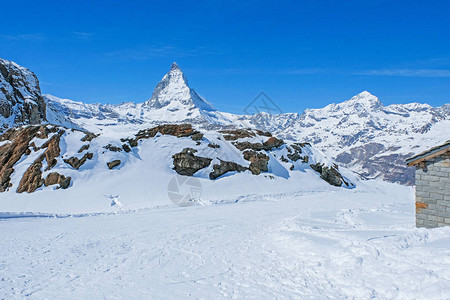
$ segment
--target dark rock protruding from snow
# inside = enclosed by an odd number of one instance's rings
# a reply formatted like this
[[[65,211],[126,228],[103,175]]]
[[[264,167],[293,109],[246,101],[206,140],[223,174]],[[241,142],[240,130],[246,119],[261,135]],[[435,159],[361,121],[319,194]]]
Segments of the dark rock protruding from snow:
[[[0,128],[0,130],[17,125],[32,124],[39,124],[46,121],[46,104],[41,94],[38,80],[35,74],[29,70],[11,61],[5,60],[0,58],[0,120],[3,128]]]
[[[66,177],[56,172],[52,172],[48,174],[44,181],[44,185],[47,186],[58,184],[59,184],[58,188],[60,188],[65,189],[69,187],[71,181],[71,177]]]
[[[348,186],[348,184],[344,179],[340,172],[337,170],[337,166],[333,166],[329,167],[319,163],[315,163],[317,164],[311,164],[310,167],[317,172],[321,174],[321,178],[328,182],[330,184],[336,186],[342,186],[342,184],[344,184]]]
[[[210,179],[215,179],[225,174],[225,173],[234,171],[241,172],[248,170],[248,168],[242,166],[234,162],[220,160],[219,158],[220,164],[214,164],[213,166],[213,170],[209,175]]]
[[[107,163],[108,168],[111,169],[112,169],[120,165],[121,164],[121,160],[118,160],[118,159]]]
[[[244,152],[243,151],[244,159],[250,161],[249,169],[254,175],[258,175],[262,172],[267,172],[268,168],[269,156],[263,153],[257,152],[253,150],[248,150]]]
[[[173,155],[173,159],[174,169],[178,174],[183,175],[192,176],[198,171],[210,165],[212,159],[208,158],[195,156],[194,154],[197,150],[190,148],[185,148],[179,153]]]

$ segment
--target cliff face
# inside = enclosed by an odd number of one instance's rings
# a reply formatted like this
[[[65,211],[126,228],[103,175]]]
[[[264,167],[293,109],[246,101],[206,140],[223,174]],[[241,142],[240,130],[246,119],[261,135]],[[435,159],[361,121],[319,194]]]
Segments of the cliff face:
[[[16,64],[8,60],[0,59],[0,116],[2,127],[0,131],[2,131],[6,128],[17,125],[30,124],[39,124],[46,120],[46,104],[41,94],[38,80],[35,74],[29,70]]]

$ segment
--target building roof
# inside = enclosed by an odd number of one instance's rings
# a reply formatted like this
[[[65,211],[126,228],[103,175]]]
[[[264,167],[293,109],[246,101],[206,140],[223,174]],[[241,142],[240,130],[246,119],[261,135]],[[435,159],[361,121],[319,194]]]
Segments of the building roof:
[[[408,166],[413,166],[419,163],[437,156],[450,152],[450,140],[447,140],[444,144],[431,148],[419,154],[406,159],[406,162]]]

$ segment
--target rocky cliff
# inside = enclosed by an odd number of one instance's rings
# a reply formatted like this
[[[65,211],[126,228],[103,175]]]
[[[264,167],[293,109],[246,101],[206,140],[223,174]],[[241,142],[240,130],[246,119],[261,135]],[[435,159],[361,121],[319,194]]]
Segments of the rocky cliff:
[[[41,94],[38,80],[35,74],[29,70],[11,61],[0,59],[0,122],[2,126],[0,129],[2,131],[8,127],[26,124],[39,124],[46,120],[46,104]]]

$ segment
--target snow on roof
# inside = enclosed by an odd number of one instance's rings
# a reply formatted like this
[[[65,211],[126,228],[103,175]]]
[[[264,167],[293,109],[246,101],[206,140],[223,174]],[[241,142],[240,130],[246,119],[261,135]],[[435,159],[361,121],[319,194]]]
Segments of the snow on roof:
[[[413,166],[425,160],[450,152],[450,140],[447,140],[444,144],[431,148],[421,153],[411,157],[407,159],[406,160],[408,166]]]

